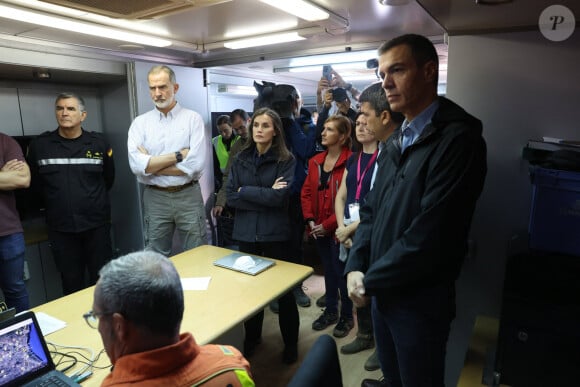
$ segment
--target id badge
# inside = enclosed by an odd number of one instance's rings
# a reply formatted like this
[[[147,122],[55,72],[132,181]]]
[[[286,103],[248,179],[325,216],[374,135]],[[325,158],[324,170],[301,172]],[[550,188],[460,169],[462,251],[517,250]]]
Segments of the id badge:
[[[359,211],[359,203],[351,203],[350,205],[349,203],[349,208],[350,220],[353,222],[358,221],[360,220]]]

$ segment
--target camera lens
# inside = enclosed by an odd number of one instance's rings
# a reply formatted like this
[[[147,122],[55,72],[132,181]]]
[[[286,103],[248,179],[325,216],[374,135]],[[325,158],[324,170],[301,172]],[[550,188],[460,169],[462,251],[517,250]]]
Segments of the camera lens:
[[[373,69],[378,68],[378,60],[374,58],[372,59],[367,60],[366,65],[367,69]]]

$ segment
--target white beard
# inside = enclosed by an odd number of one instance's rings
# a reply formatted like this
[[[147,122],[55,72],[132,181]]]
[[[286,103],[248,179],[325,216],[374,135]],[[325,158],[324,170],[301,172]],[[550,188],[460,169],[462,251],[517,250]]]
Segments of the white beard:
[[[155,106],[160,109],[165,109],[169,107],[170,107],[174,100],[173,96],[172,98],[169,98],[163,101],[154,101]]]

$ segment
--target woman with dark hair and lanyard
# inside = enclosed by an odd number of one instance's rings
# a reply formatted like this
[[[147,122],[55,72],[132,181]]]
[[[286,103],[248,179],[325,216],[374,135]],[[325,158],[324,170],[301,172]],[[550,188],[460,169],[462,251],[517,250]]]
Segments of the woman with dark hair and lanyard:
[[[241,252],[288,261],[293,261],[289,255],[288,240],[290,233],[290,227],[287,207],[290,193],[289,188],[294,178],[295,160],[285,143],[283,126],[280,117],[273,109],[261,108],[254,112],[250,126],[250,135],[243,149],[236,156],[232,164],[226,187],[227,203],[236,209],[233,232],[233,238],[239,242],[239,248]],[[293,363],[297,360],[297,348],[299,325],[299,316],[293,292],[289,291],[279,298],[279,324],[285,346],[283,354],[283,361],[288,364]],[[261,311],[245,322],[244,356],[249,358],[254,352],[256,346],[260,343],[264,316],[265,312]]]

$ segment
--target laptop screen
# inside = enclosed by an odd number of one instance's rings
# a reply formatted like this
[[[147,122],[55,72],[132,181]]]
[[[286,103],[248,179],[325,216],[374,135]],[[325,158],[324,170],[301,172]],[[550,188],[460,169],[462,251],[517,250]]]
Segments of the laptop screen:
[[[11,384],[16,381],[23,381],[42,373],[48,372],[54,368],[52,361],[44,343],[44,339],[41,332],[36,324],[32,313],[25,313],[25,314],[4,322],[0,324],[0,386]]]

